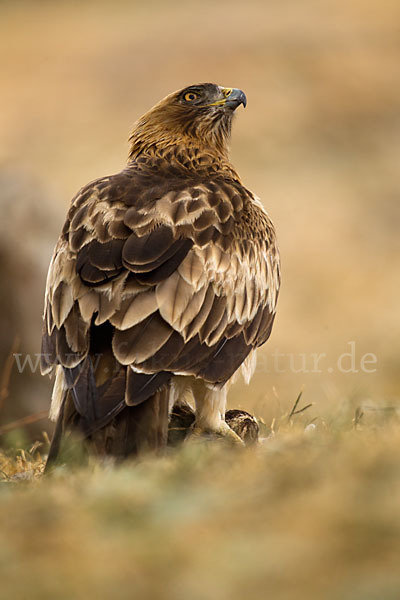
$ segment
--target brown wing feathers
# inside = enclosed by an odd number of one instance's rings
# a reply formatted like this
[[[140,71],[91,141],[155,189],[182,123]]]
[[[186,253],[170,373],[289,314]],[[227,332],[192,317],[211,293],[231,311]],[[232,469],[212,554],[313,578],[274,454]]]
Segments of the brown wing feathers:
[[[139,365],[155,355],[161,360],[160,350],[175,332],[174,338],[187,342],[194,338],[199,349],[205,345],[204,352],[211,357],[221,338],[234,336],[241,320],[241,329],[248,346],[257,345],[257,336],[261,324],[267,325],[272,316],[265,306],[266,295],[274,290],[257,289],[256,274],[239,273],[239,267],[246,269],[245,258],[246,245],[228,234],[234,225],[225,225],[238,220],[233,204],[228,204],[227,183],[222,188],[222,201],[217,204],[218,189],[214,184],[211,190],[197,187],[194,200],[187,190],[174,195],[167,193],[145,212],[141,223],[139,211],[130,208],[125,215],[125,229],[112,227],[127,237],[113,239],[110,232],[112,219],[108,220],[109,240],[101,242],[94,238],[98,228],[99,212],[95,213],[91,223],[80,226],[87,231],[92,226],[92,239],[76,252],[76,273],[85,288],[74,302],[71,280],[61,280],[53,294],[49,310],[57,328],[57,360],[63,364],[67,350],[84,356],[86,335],[90,326],[89,317],[102,312],[115,328],[113,347],[117,359],[124,364]],[[125,280],[117,302],[104,288],[117,279]],[[81,218],[90,214],[90,208],[81,205],[71,219],[71,229],[78,227],[78,213]],[[232,261],[228,250],[223,250],[229,242],[230,252],[241,251],[241,261]],[[237,202],[237,191],[234,186],[231,192],[237,207],[242,208],[243,201]],[[154,222],[148,219],[153,215],[168,222],[154,226]],[[134,292],[128,294],[129,280],[134,280]],[[51,356],[54,361],[54,350],[47,338],[44,345],[51,346]],[[206,208],[208,197],[208,192],[214,208]],[[174,369],[175,365],[169,353],[169,368]],[[222,377],[228,378],[232,375],[230,367]],[[254,305],[264,299],[255,314]],[[181,358],[176,364],[176,369],[185,363]],[[137,232],[126,228],[135,223]],[[89,196],[87,200],[90,204],[94,197]],[[180,347],[180,354],[185,353],[184,347]],[[173,217],[178,221],[178,226],[173,223]],[[104,240],[104,222],[101,231]],[[143,233],[146,223],[149,231]],[[77,275],[66,273],[73,279]],[[47,337],[53,333],[48,328]],[[112,179],[107,183],[112,187]],[[175,203],[178,208],[170,208]]]
[[[264,254],[273,264],[275,248],[268,238],[271,225],[266,215],[256,213],[246,189],[239,192],[237,183],[179,184],[175,190],[161,193],[160,185],[153,187],[154,201],[148,190],[142,191],[132,174],[128,177],[119,175],[92,184],[92,194],[87,187],[74,203],[50,268],[47,293],[42,368],[47,372],[56,364],[62,365],[77,415],[76,421],[85,435],[93,435],[129,406],[136,406],[151,397],[176,374],[193,375],[211,383],[225,383],[239,367],[250,351],[268,338],[273,320],[277,291],[274,281],[262,266]],[[104,381],[96,366],[96,356],[105,351],[94,333],[107,324],[109,363],[114,374]],[[249,244],[246,239],[249,227],[254,238]],[[137,202],[132,206],[135,189]]]

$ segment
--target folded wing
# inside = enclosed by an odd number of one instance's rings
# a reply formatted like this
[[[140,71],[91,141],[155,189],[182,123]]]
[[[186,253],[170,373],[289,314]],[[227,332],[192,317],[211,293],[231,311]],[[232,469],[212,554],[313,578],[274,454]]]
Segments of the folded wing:
[[[267,340],[272,327],[279,285],[279,264],[273,227],[262,207],[239,182],[221,179],[206,183],[180,180],[174,184],[161,178],[151,184],[124,173],[95,182],[84,188],[74,201],[50,266],[46,291],[42,370],[49,373],[57,364],[71,371],[83,364],[88,354],[95,355],[102,347],[94,347],[95,328],[106,327],[110,347],[118,364],[128,366],[131,380],[126,402],[131,405],[139,388],[131,381],[140,374],[140,400],[146,400],[146,382],[161,374],[163,382],[174,374],[193,375],[213,384],[226,383],[252,350]],[[149,392],[154,394],[154,385],[149,383]]]

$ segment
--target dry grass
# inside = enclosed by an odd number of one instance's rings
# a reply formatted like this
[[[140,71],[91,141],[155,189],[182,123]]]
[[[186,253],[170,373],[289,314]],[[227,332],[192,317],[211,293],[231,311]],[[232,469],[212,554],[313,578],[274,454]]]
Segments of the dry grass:
[[[0,468],[4,476],[0,488],[0,598],[59,599],[119,598],[205,599],[232,600],[246,598],[383,600],[399,598],[400,472],[398,461],[400,429],[395,417],[378,424],[363,425],[361,413],[340,427],[317,420],[315,427],[306,424],[312,419],[311,410],[295,415],[283,414],[274,421],[274,429],[257,449],[232,450],[218,444],[189,444],[165,457],[148,459],[114,468],[97,465],[70,473],[61,468],[53,477],[41,478],[42,461],[41,448],[33,448],[30,453],[19,451],[12,457],[0,454]]]

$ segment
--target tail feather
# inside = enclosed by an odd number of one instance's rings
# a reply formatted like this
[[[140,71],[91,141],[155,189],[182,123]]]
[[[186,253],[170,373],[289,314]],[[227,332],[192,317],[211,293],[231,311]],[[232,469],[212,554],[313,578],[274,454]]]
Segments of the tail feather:
[[[151,396],[161,387],[166,384],[171,380],[172,374],[164,371],[149,375],[135,372],[128,366],[127,375],[125,401],[128,406],[136,406],[147,400]]]
[[[72,369],[64,368],[66,388],[59,413],[46,467],[64,460],[63,443],[69,438],[72,444],[83,445],[90,454],[120,458],[137,455],[150,451],[157,451],[166,446],[168,431],[168,413],[170,373],[162,372],[151,375],[134,373],[130,367],[122,366],[112,357],[103,356],[101,361],[95,361],[93,356],[88,356],[79,366]]]
[[[166,447],[168,434],[168,405],[169,389],[164,387],[138,406],[127,406],[104,428],[100,429],[90,436],[89,442],[95,449],[96,454],[103,456],[112,456],[118,458],[124,458],[141,455],[148,452],[157,452]]]

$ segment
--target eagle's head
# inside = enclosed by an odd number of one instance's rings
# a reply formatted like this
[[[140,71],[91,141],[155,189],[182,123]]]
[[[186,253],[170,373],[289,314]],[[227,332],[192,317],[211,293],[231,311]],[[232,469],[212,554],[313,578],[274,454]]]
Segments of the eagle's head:
[[[198,148],[226,156],[233,115],[236,108],[241,104],[246,107],[246,96],[242,90],[234,88],[229,88],[210,83],[204,83],[186,87],[167,96],[141,117],[136,123],[130,139],[132,144],[130,156],[134,157],[146,152],[160,152],[172,146],[182,146]]]

